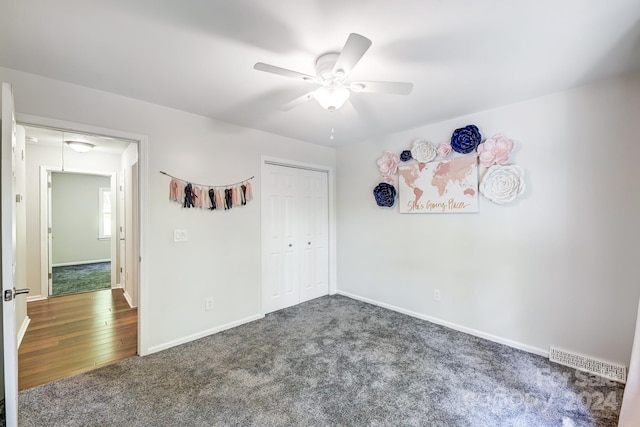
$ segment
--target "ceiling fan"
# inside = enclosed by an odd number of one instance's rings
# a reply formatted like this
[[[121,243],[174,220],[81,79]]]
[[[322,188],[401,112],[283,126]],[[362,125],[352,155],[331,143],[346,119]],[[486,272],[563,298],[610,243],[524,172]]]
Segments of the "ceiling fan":
[[[349,98],[352,92],[364,92],[408,95],[412,90],[414,84],[406,82],[368,81],[348,81],[348,75],[360,60],[372,44],[371,40],[359,34],[351,33],[348,38],[341,52],[332,52],[324,54],[318,57],[315,66],[317,76],[313,76],[295,71],[260,62],[254,64],[254,69],[293,78],[316,83],[322,86],[293,100],[281,107],[282,111],[287,111],[313,98],[324,108],[330,111],[334,111],[340,108]]]

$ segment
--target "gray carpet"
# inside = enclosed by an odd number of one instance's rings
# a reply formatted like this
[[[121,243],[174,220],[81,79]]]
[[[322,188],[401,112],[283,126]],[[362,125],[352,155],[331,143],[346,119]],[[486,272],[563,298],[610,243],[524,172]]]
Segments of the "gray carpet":
[[[264,319],[142,358],[135,358],[19,393],[21,426],[439,426],[615,426],[623,391],[622,385],[606,382],[551,363],[546,359],[387,310],[339,296],[321,298],[268,315]]]
[[[52,267],[52,295],[54,296],[107,289],[111,287],[111,262],[99,262],[97,263]]]

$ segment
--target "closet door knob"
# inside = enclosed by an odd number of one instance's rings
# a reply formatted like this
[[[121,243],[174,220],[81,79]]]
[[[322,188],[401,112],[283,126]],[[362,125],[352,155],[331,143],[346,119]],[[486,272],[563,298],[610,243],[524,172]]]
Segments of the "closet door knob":
[[[311,242],[309,240],[308,245],[311,245]]]
[[[287,246],[292,247],[292,244],[291,243]]]

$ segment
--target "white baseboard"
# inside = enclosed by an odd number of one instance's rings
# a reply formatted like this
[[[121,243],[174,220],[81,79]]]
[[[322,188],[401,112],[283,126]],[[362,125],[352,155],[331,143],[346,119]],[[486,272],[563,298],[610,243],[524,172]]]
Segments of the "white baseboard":
[[[22,323],[22,324],[19,329],[17,336],[17,347],[19,348],[25,335],[31,320],[29,316],[26,316]]]
[[[39,295],[33,295],[35,296],[31,296],[27,297],[27,303],[31,302],[45,300],[49,298],[47,296]]]
[[[80,261],[72,262],[60,263],[52,264],[52,267],[73,266],[78,265],[92,264],[97,263],[111,262],[111,259],[104,259],[100,260]]]
[[[518,342],[500,337],[470,328],[450,322],[398,307],[350,293],[342,291],[337,291],[337,294],[384,308],[424,320],[468,334],[504,345],[548,358],[550,353],[546,350],[541,349]]]
[[[129,304],[130,308],[134,308],[136,307],[133,303],[132,299],[126,290],[123,293],[123,295],[128,304]]]
[[[263,318],[264,315],[259,314],[232,322],[194,334],[156,346],[149,347],[145,355],[151,354],[157,352],[179,345],[199,339],[229,329]]]

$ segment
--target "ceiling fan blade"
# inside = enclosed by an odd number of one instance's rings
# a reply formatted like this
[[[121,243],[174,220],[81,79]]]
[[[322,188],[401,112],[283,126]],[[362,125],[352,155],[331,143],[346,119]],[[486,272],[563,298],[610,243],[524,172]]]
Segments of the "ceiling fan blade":
[[[365,81],[358,81],[350,83],[350,89],[355,92],[384,93],[402,95],[407,95],[413,90],[413,83],[403,82],[387,82]]]
[[[355,33],[351,33],[348,38],[333,68],[333,73],[337,75],[341,74],[344,76],[348,75],[372,44],[371,40],[361,35]]]
[[[315,91],[311,91],[291,101],[284,105],[279,109],[282,111],[288,111],[312,99],[313,99],[313,92]]]
[[[306,81],[317,82],[317,78],[306,74],[287,69],[264,63],[259,62],[254,65],[254,69],[261,71],[267,72],[284,76],[297,79],[301,79]]]

